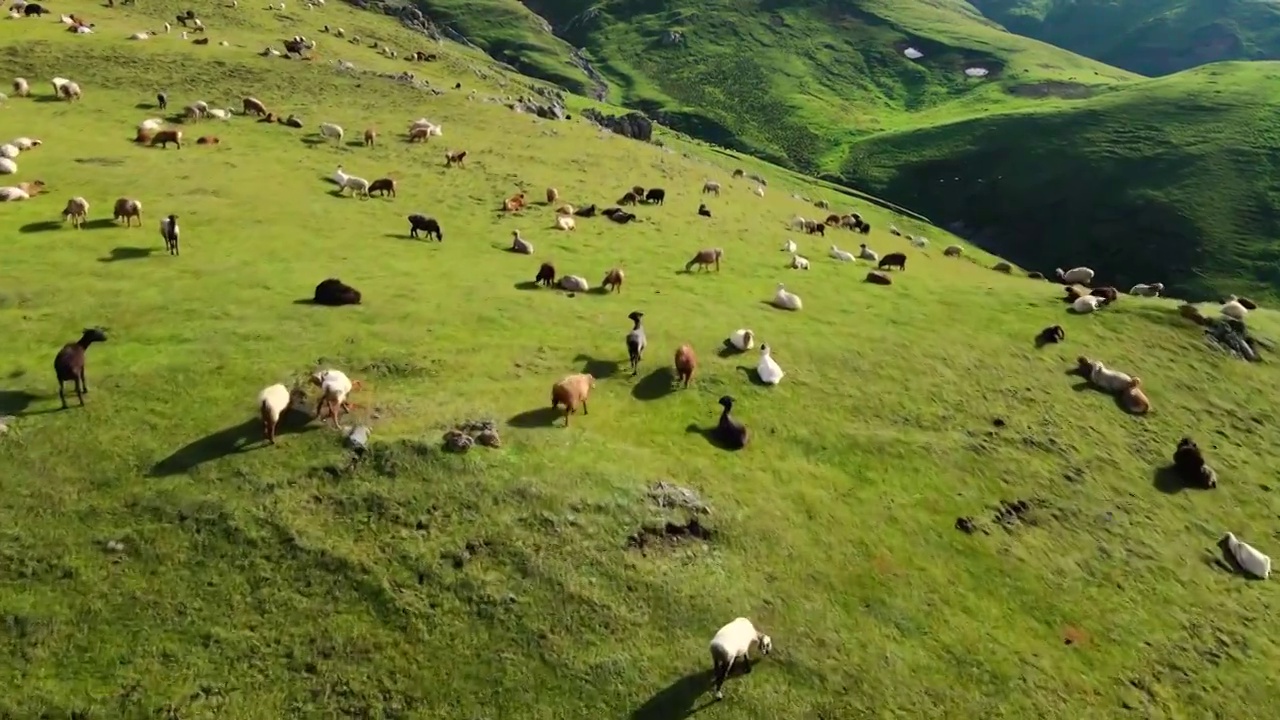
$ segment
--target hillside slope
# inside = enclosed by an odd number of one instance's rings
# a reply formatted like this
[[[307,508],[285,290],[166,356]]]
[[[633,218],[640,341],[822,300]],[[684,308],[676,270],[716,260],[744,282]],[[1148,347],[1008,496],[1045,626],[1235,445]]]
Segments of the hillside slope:
[[[1209,67],[1146,83],[1049,112],[1012,113],[871,138],[855,146],[842,173],[855,185],[921,211],[939,223],[961,222],[982,246],[1046,271],[1056,266],[1088,264],[1102,271],[1105,282],[1125,285],[1162,280],[1183,296],[1209,298],[1231,291],[1275,295],[1280,284],[1280,130],[1274,120],[1274,99],[1280,95],[1280,65],[1239,63]]]
[[[1129,0],[1121,3],[1110,0],[971,0],[972,4],[987,16],[1016,33],[1029,36],[1095,59],[1148,76],[1164,75],[1218,61],[1280,59],[1280,6],[1270,0]]]

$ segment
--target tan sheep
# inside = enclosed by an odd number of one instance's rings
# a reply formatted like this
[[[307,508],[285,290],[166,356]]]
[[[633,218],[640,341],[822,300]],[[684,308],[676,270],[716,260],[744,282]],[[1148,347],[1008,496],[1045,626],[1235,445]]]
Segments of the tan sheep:
[[[696,355],[692,347],[688,344],[683,344],[677,350],[674,358],[674,362],[679,380],[687,390],[695,371],[697,364],[697,360]]]
[[[551,396],[551,406],[553,410],[562,404],[565,409],[565,428],[569,425],[569,415],[575,413],[577,408],[581,405],[584,416],[588,413],[587,401],[591,389],[595,387],[595,378],[590,373],[581,373],[567,376],[553,385]]]
[[[565,204],[557,208],[556,212],[560,215],[574,215],[576,209],[570,204]]]
[[[77,196],[70,199],[64,209],[62,214],[64,223],[69,219],[72,221],[72,227],[77,229],[81,228],[87,219],[87,214],[90,208],[88,201],[85,198]]]
[[[138,218],[138,226],[141,227],[142,223],[141,212],[142,214],[142,205],[140,201],[133,199],[121,197],[115,202],[113,216],[113,220],[125,219],[127,226],[131,225],[131,218]]]
[[[364,131],[364,144],[366,147],[370,147],[374,146],[377,136],[377,132],[373,128],[369,128]]]
[[[547,188],[545,196],[547,205],[553,205],[559,198],[559,193],[557,189],[553,187]]]
[[[700,270],[706,270],[710,265],[714,264],[717,272],[720,272],[720,261],[723,255],[723,250],[720,248],[701,249],[686,265],[685,271],[689,273],[696,264]]]
[[[618,268],[613,268],[608,271],[601,284],[604,289],[611,292],[617,291],[619,294],[624,281],[624,273],[622,269]]]

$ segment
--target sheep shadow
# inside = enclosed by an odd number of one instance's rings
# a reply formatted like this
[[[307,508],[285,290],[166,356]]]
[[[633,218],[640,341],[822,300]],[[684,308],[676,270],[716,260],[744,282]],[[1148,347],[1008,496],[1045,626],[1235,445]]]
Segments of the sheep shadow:
[[[677,388],[675,371],[670,367],[666,366],[657,369],[645,376],[633,386],[631,393],[634,398],[641,401],[650,401],[660,399],[674,392]]]
[[[732,447],[724,443],[716,431],[717,426],[703,427],[691,422],[686,428],[686,433],[699,435],[710,445],[716,449],[726,451],[733,451],[741,449]]]
[[[1180,473],[1175,465],[1170,464],[1156,469],[1153,473],[1153,486],[1162,493],[1169,494],[1176,494],[1184,490],[1205,490],[1203,486],[1188,482],[1184,476]]]
[[[150,257],[156,250],[156,248],[146,248],[122,246],[111,249],[108,256],[98,258],[98,262],[106,263],[126,260],[145,259]]]
[[[739,365],[736,369],[746,375],[749,382],[754,385],[760,387],[769,387],[768,383],[764,382],[762,378],[760,377],[756,368],[747,366],[743,366]]]
[[[269,447],[262,439],[262,426],[260,420],[254,419],[227,428],[191,442],[155,464],[150,471],[150,477],[165,477],[187,473],[205,463],[231,455]],[[291,410],[283,416],[277,429],[277,437],[292,434],[299,434],[315,430],[319,426],[309,426],[311,418],[309,413]]]
[[[698,707],[698,699],[709,691],[713,680],[713,671],[705,670],[700,672],[689,674],[677,680],[654,695],[630,714],[630,720],[679,720],[690,717],[715,703],[712,698]]]
[[[11,415],[18,416],[26,414],[30,405],[40,397],[27,391],[12,391],[0,390],[0,416]]]
[[[514,289],[526,291],[538,290],[541,286],[535,281],[522,281],[516,283],[513,285]]]
[[[333,185],[338,185],[331,174],[322,174],[318,176],[321,180]]]
[[[365,146],[362,139],[358,139],[356,140],[352,140],[345,143],[347,147],[353,147],[357,148]]]
[[[157,107],[156,103],[144,102],[139,103],[135,104],[134,108],[138,110],[156,109]]]
[[[23,225],[19,228],[19,232],[24,233],[35,233],[52,231],[61,229],[65,227],[64,221],[52,220],[47,220],[30,223]]]
[[[30,98],[33,102],[42,103],[51,103],[58,102],[62,99],[53,95],[37,95]]]
[[[562,411],[548,406],[522,412],[509,418],[507,422],[508,426],[525,429],[544,428],[552,427],[562,416]]]
[[[723,359],[743,355],[748,351],[744,350],[740,350],[731,345],[726,344],[717,350],[717,356]]]
[[[304,137],[299,140],[304,144],[312,147],[327,144],[327,140],[325,138],[317,136],[313,136],[309,137]]]
[[[574,357],[574,362],[583,362],[584,364],[580,372],[590,374],[598,380],[612,377],[618,374],[621,370],[621,363],[617,361],[607,360],[601,360],[585,354],[580,354]]]

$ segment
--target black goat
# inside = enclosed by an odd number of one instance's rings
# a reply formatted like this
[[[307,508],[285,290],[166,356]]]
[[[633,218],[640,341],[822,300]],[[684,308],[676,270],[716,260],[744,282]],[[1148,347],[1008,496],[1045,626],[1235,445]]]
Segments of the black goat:
[[[89,393],[85,373],[85,354],[88,347],[95,342],[106,342],[107,338],[103,330],[95,329],[84,329],[82,336],[77,342],[64,345],[55,356],[54,368],[59,384],[59,395],[63,409],[67,409],[68,405],[65,396],[64,383],[68,381],[75,383],[75,388],[80,406],[84,405],[83,395]]]

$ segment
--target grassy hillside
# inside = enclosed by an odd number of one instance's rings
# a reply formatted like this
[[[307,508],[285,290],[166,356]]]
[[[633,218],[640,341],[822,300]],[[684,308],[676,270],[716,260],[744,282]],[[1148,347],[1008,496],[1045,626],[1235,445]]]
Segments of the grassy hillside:
[[[1280,69],[1275,64],[1237,64],[1214,66],[1139,85],[1051,112],[1013,113],[872,138],[855,146],[843,173],[859,186],[921,211],[938,223],[963,222],[984,246],[1036,268],[1088,264],[1102,271],[1106,281],[1125,286],[1158,280],[1175,284],[1183,296],[1209,298],[1229,291],[1274,295],[1280,286],[1280,187],[1274,163],[1280,140],[1273,116],[1274,100],[1280,93]]]
[[[1218,61],[1280,59],[1280,7],[1269,0],[1130,0],[1121,3],[1110,0],[970,0],[985,15],[1015,32],[1148,76],[1164,75]]]
[[[89,16],[99,32],[75,37],[47,18],[0,22],[0,49],[12,72],[36,80],[36,97],[0,105],[7,132],[40,137],[44,145],[19,157],[17,180],[44,179],[51,194],[6,205],[0,283],[0,415],[16,415],[0,451],[0,717],[672,719],[707,704],[708,640],[719,625],[746,614],[774,637],[776,651],[699,718],[1016,717],[1244,717],[1275,702],[1280,645],[1256,629],[1274,605],[1273,585],[1245,582],[1213,563],[1214,541],[1227,529],[1273,553],[1277,372],[1272,364],[1246,365],[1208,348],[1168,301],[1127,298],[1095,316],[1065,315],[1057,287],[987,270],[994,257],[942,258],[947,235],[773,169],[764,199],[729,177],[734,164],[668,133],[662,149],[605,134],[578,120],[551,124],[486,101],[520,85],[449,43],[437,64],[405,64],[321,35],[322,59],[311,63],[256,57],[264,44],[329,23],[406,51],[424,43],[384,18],[338,6],[274,13],[250,3],[207,9],[208,47],[168,35],[137,43],[124,38],[180,11],[166,0],[115,10],[68,0],[59,9]],[[354,469],[333,430],[293,421],[275,449],[259,445],[253,403],[259,389],[320,367],[340,366],[365,384],[352,398],[376,443]],[[220,145],[147,150],[128,142],[158,87],[184,103],[234,104],[246,93],[307,121],[304,132],[236,118],[184,128],[188,135],[219,134]],[[516,218],[494,212],[504,195],[556,185],[568,202],[606,204],[633,183],[667,188],[666,205],[639,208],[631,226],[584,218],[574,234],[550,231],[553,210],[539,204]],[[711,539],[627,547],[642,524],[687,518],[644,497],[659,479],[695,488],[711,506]],[[1157,411],[1135,419],[1063,373],[1082,352],[1141,375]],[[87,406],[58,411],[50,358],[87,325],[105,325],[111,340],[89,350]],[[790,216],[816,212],[792,194],[861,210],[876,228],[869,236],[802,237],[785,230]],[[1179,491],[1159,469],[1186,432],[1202,441],[1223,480],[1216,492]],[[774,389],[751,384],[752,357],[719,357],[720,340],[736,327],[753,327],[789,375]],[[628,283],[617,296],[527,289],[541,260],[595,281],[612,265],[626,268]],[[549,426],[549,384],[583,368],[601,376],[588,410],[567,429]],[[860,283],[866,268],[825,259],[827,244],[909,253],[891,288]],[[731,393],[754,438],[743,453],[718,451],[697,430],[715,423],[715,399]],[[496,418],[504,446],[454,457],[436,449],[452,422]],[[399,178],[397,199],[337,198],[326,179],[340,163],[351,173]],[[331,310],[297,302],[330,275],[362,289],[364,305]],[[637,379],[620,370],[629,311],[645,311],[650,343]],[[702,361],[692,388],[673,392],[667,363],[679,343],[692,342]],[[727,251],[721,273],[678,273],[691,252],[714,241]],[[432,213],[446,228],[441,245],[406,238],[407,213]],[[143,228],[113,225],[108,208],[122,194],[144,202]],[[444,139],[407,146],[402,128],[422,114],[444,124]],[[168,212],[181,216],[182,256],[164,254],[155,223]],[[77,194],[93,203],[87,230],[59,223],[64,200]],[[47,79],[60,74],[83,84],[83,103],[51,102]],[[786,271],[778,246],[790,235],[815,262],[811,272]],[[793,315],[763,305],[781,280],[806,300]],[[377,75],[408,69],[445,92],[437,95]],[[1032,336],[1061,322],[1068,343],[1034,351]],[[345,144],[324,143],[312,131],[321,120],[346,126]],[[933,240],[923,253],[884,231],[890,223]],[[997,502],[1029,500],[1021,520],[992,521]],[[534,258],[502,251],[515,228],[537,246]],[[1262,309],[1249,322],[1262,335],[1280,334],[1280,316]],[[467,169],[444,169],[444,148],[469,150]],[[352,141],[370,125],[383,133],[373,149]],[[954,531],[957,516],[973,516],[984,533]],[[725,183],[721,198],[699,195],[706,177]]]

